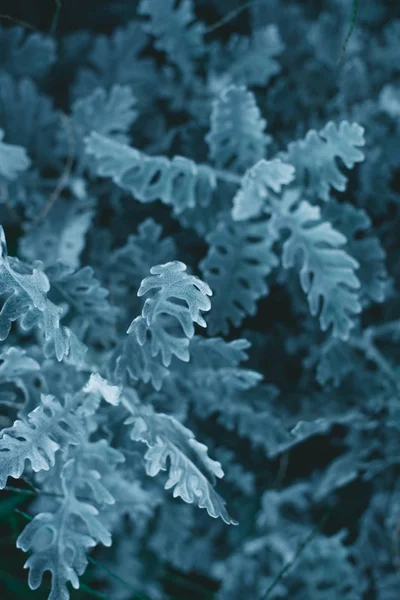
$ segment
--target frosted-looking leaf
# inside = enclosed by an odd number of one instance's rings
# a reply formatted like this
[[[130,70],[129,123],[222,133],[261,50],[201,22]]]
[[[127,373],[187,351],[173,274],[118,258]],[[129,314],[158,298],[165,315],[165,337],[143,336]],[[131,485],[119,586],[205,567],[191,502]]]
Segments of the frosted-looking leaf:
[[[56,60],[56,47],[55,40],[50,37],[36,32],[26,35],[26,29],[19,27],[14,27],[10,28],[0,27],[0,70],[19,78],[23,77],[40,78],[47,74],[50,68]]]
[[[93,393],[98,394],[108,403],[117,406],[120,400],[121,388],[117,386],[109,384],[99,373],[92,373],[87,383],[83,389],[84,392],[89,393]]]
[[[5,487],[8,477],[19,478],[24,471],[26,460],[31,463],[33,471],[48,470],[55,465],[55,455],[58,450],[66,447],[70,444],[77,444],[84,428],[81,421],[75,414],[76,403],[72,397],[67,395],[63,406],[53,395],[42,395],[40,405],[35,409],[23,420],[16,420],[12,426],[2,430],[0,441],[0,490]]]
[[[145,411],[128,419],[125,424],[133,424],[131,438],[136,441],[143,441],[148,447],[145,456],[147,474],[154,477],[161,471],[168,471],[168,478],[164,488],[173,490],[174,497],[180,496],[186,503],[195,503],[201,508],[206,508],[209,515],[215,518],[220,517],[228,524],[237,524],[227,513],[223,499],[218,495],[208,477],[214,479],[223,477],[223,472],[220,463],[209,458],[207,452],[207,447],[195,440],[194,434],[180,423],[172,416]]]
[[[355,164],[364,160],[364,153],[359,149],[365,145],[364,134],[364,128],[357,124],[342,120],[339,127],[331,121],[320,131],[310,130],[304,139],[289,143],[287,152],[280,153],[282,160],[293,165],[296,171],[296,182],[305,187],[307,191],[315,195],[322,200],[328,201],[331,187],[338,191],[345,191],[347,183],[347,179],[337,165],[337,158],[341,159],[347,169],[352,169]]]
[[[45,219],[36,227],[29,230],[20,240],[20,251],[23,257],[30,261],[41,260],[46,267],[54,265],[59,260],[74,268],[80,267],[80,255],[86,244],[86,235],[94,217],[93,202],[89,200],[70,202],[58,199]]]
[[[190,78],[194,69],[193,62],[203,56],[205,52],[205,47],[203,39],[204,26],[201,22],[196,22],[194,13],[192,0],[182,0],[178,3],[174,0],[140,0],[138,12],[150,18],[144,25],[143,29],[154,36],[156,40],[155,45],[157,49],[165,52],[171,62],[177,66],[185,77]]]
[[[271,139],[264,132],[266,121],[261,116],[254,95],[243,86],[229,85],[213,103],[211,117],[210,130],[206,137],[209,146],[210,156],[214,161],[217,167],[231,169],[240,173],[264,157],[266,146]]]
[[[228,72],[233,82],[250,86],[263,86],[267,85],[270,79],[280,71],[280,65],[276,59],[282,52],[284,48],[276,25],[268,25],[254,31],[250,37],[241,36],[236,34],[231,37],[226,50],[232,58],[232,62],[228,69]]]
[[[271,227],[277,231],[289,229],[290,235],[283,245],[282,263],[285,268],[298,267],[302,289],[307,295],[310,311],[313,316],[319,315],[321,329],[325,331],[332,326],[333,335],[343,340],[347,340],[354,325],[354,317],[362,311],[359,296],[360,282],[355,273],[359,266],[358,262],[343,249],[347,239],[332,227],[330,223],[322,221],[319,207],[313,206],[304,200],[299,202],[299,190],[288,190],[276,207],[276,211],[271,218]]]
[[[176,156],[171,160],[163,156],[149,156],[135,149],[93,131],[85,140],[87,154],[92,157],[92,163],[98,176],[111,178],[118,186],[127,191],[136,199],[144,203],[152,202],[159,199],[164,203],[173,207],[175,214],[180,215],[185,209],[207,204],[216,186],[216,177],[212,169],[203,165],[197,165],[190,159],[180,156]]]
[[[36,268],[32,269],[17,259],[8,257],[4,230],[0,226],[1,255],[0,260],[0,295],[7,294],[0,312],[0,340],[6,339],[10,331],[11,323],[20,318],[21,328],[29,331],[35,324],[42,329],[46,341],[52,342],[58,360],[61,361],[64,355],[69,354],[71,333],[65,327],[61,326],[60,321],[64,311],[61,307],[55,305],[46,297],[50,287],[49,280],[43,271]]]
[[[135,380],[140,379],[145,382],[151,381],[156,389],[160,389],[164,378],[167,374],[173,355],[185,362],[189,361],[189,341],[195,335],[194,322],[206,328],[206,322],[201,313],[210,310],[211,304],[209,298],[213,293],[208,285],[197,277],[186,273],[186,265],[179,260],[155,266],[150,269],[151,276],[144,278],[138,292],[138,297],[152,292],[151,297],[147,298],[143,307],[142,314],[132,321],[127,331],[128,337],[117,350],[114,359],[115,375],[119,381],[123,381],[126,374]]]
[[[294,167],[286,163],[279,159],[275,159],[268,161],[262,159],[249,169],[246,172],[242,180],[240,189],[236,194],[233,200],[232,218],[236,221],[240,221],[259,216],[264,212],[269,213],[270,209],[268,201],[272,193],[277,194],[281,192],[283,186],[290,184],[294,178]]]
[[[153,357],[161,353],[163,365],[168,367],[174,354],[183,361],[189,361],[188,343],[194,334],[194,322],[203,327],[207,325],[201,313],[210,310],[211,306],[209,298],[213,293],[208,285],[197,277],[186,273],[186,265],[178,260],[166,264],[154,266],[150,270],[151,275],[143,280],[138,292],[139,297],[144,295],[151,291],[157,290],[152,297],[146,299],[141,315],[132,322],[128,330],[128,334],[134,333],[141,347],[148,342],[148,331],[151,336],[151,352]],[[177,320],[184,334],[182,338],[171,327],[171,319]],[[170,318],[165,319],[166,314]]]
[[[212,309],[208,321],[211,336],[220,332],[227,334],[231,325],[238,328],[245,317],[256,313],[258,300],[268,294],[267,276],[279,263],[278,259],[272,250],[273,243],[277,240],[277,236],[267,223],[233,222],[229,215],[224,221],[220,221],[215,230],[205,236],[209,246],[208,255],[200,264],[203,276],[213,291]]]
[[[110,447],[105,439],[94,442],[90,442],[82,435],[79,448],[73,451],[61,467],[61,472],[58,476],[58,492],[57,503],[52,512],[41,512],[27,525],[17,540],[17,547],[26,552],[30,550],[31,554],[25,564],[25,568],[29,568],[29,587],[36,590],[41,584],[44,573],[49,570],[51,574],[51,589],[48,600],[70,600],[68,585],[69,581],[75,589],[79,589],[79,578],[84,572],[88,563],[87,553],[99,543],[107,547],[111,546],[111,534],[108,527],[103,521],[103,515],[100,510],[115,503],[115,499],[107,485],[108,477],[125,459],[120,452]]]

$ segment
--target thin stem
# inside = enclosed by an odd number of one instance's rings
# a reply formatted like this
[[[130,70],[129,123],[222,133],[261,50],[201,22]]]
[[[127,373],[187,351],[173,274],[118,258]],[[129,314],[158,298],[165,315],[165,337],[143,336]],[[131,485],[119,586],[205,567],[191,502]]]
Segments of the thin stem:
[[[282,485],[287,474],[289,464],[290,452],[285,452],[280,456],[279,464],[278,473],[275,480],[272,485],[273,488],[280,488]]]
[[[341,53],[338,59],[338,66],[341,63],[343,58],[346,51],[347,46],[354,29],[356,21],[357,12],[358,10],[359,0],[353,0],[353,8],[351,22],[350,27],[343,44],[341,51]]]
[[[38,494],[32,490],[25,490],[11,486],[6,486],[2,489],[5,491],[7,491],[21,494],[22,495],[33,496],[37,496]]]
[[[321,520],[309,533],[300,544],[292,560],[287,562],[279,572],[260,600],[268,600],[272,592],[280,581],[285,575],[292,567],[296,563],[303,551],[314,538],[318,533],[322,525],[324,525],[330,516],[333,511],[333,508],[326,512]]]
[[[225,170],[213,169],[214,172],[217,178],[218,178],[229,183],[232,183],[236,185],[240,185],[242,180],[242,176],[238,175],[235,174]]]
[[[59,179],[56,187],[34,223],[33,223],[32,227],[37,227],[43,220],[56,202],[67,183],[72,171],[74,161],[75,149],[75,138],[72,129],[72,125],[65,114],[60,114],[67,132],[68,146],[68,153],[66,163],[62,174]]]
[[[17,493],[22,495],[31,496],[38,496],[38,495],[56,498],[62,499],[66,497],[62,493],[45,491],[46,490],[36,490],[38,491],[30,490],[26,490],[22,489],[12,486],[5,486],[2,490]],[[93,498],[77,496],[77,500],[84,502],[92,502]],[[125,505],[131,504],[131,501],[122,501],[116,500],[116,504],[124,506]]]
[[[21,480],[25,482],[36,494],[38,494],[40,493],[40,489],[34,486],[25,476],[21,476]]]
[[[7,20],[18,25],[20,25],[33,31],[39,33],[43,35],[43,32],[42,32],[37,28],[30,24],[24,21],[11,16],[6,14],[0,14],[0,20]]]
[[[58,25],[61,10],[62,6],[62,1],[60,0],[55,0],[55,4],[56,4],[54,15],[49,29],[49,35],[51,36],[55,36]]]
[[[223,26],[228,23],[235,18],[241,13],[249,8],[254,5],[264,1],[265,0],[249,0],[240,6],[230,11],[222,18],[212,25],[205,29],[204,34],[207,35],[215,31]]]

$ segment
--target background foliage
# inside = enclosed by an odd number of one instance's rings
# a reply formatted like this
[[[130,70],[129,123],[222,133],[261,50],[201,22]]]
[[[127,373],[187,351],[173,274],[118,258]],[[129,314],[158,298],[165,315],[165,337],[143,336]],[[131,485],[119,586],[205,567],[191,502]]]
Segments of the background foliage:
[[[400,9],[388,0],[360,1],[351,37],[354,4],[346,0],[261,0],[245,4],[237,0],[51,0],[2,4],[0,39],[0,196],[1,249],[0,270],[0,454],[1,598],[192,600],[398,600],[400,537],[399,311]]]

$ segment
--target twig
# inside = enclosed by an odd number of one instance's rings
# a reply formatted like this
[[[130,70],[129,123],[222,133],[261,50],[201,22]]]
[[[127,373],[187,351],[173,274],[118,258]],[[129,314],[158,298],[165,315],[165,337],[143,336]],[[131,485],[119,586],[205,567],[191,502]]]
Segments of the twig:
[[[56,492],[52,492],[35,488],[31,490],[23,489],[12,486],[6,485],[2,490],[17,493],[28,496],[38,496],[38,495],[62,499],[65,497],[62,493]],[[86,497],[82,496],[76,496],[76,499],[83,502],[93,502],[93,498]],[[117,499],[115,504],[124,506],[132,503],[132,501],[130,500],[121,501]]]
[[[32,25],[22,20],[16,18],[9,15],[4,14],[0,14],[0,19],[7,20],[16,24],[20,25],[33,31],[37,33],[43,34],[42,33],[39,29]]]
[[[55,10],[51,24],[49,30],[49,35],[54,37],[56,33],[57,28],[59,21],[60,14],[62,6],[62,0],[55,0],[55,4],[56,4]]]
[[[266,0],[251,0],[243,4],[243,5],[232,10],[214,24],[205,29],[204,34],[207,35],[215,31],[223,26],[228,23],[241,13],[252,6],[261,2],[263,2]]]
[[[359,2],[359,0],[353,0],[353,7],[352,18],[349,30],[345,39],[342,46],[341,53],[339,57],[337,62],[338,66],[341,64],[343,58],[346,51],[347,46],[354,29],[355,25],[358,8]]]
[[[61,114],[67,132],[68,146],[68,151],[67,160],[62,174],[59,179],[56,187],[50,196],[49,199],[35,221],[32,225],[32,228],[37,227],[46,216],[53,206],[59,197],[65,186],[71,173],[74,160],[75,150],[75,139],[72,131],[72,127],[66,115]]]
[[[279,462],[279,466],[277,475],[275,480],[272,485],[273,488],[278,487],[276,488],[280,488],[287,474],[289,462],[290,454],[289,452],[284,452],[281,456]]]
[[[25,482],[36,494],[38,494],[40,493],[40,489],[36,488],[25,476],[21,476],[21,480]]]
[[[213,169],[214,172],[217,178],[232,184],[236,185],[240,185],[242,181],[242,176],[236,174],[228,171],[226,170],[217,169]]]
[[[280,581],[296,562],[302,553],[303,551],[314,538],[318,534],[319,530],[323,524],[327,521],[333,511],[333,508],[328,511],[325,514],[318,524],[314,528],[305,538],[298,547],[298,548],[292,560],[288,561],[279,572],[273,581],[267,589],[263,595],[260,600],[268,600],[273,590]]]

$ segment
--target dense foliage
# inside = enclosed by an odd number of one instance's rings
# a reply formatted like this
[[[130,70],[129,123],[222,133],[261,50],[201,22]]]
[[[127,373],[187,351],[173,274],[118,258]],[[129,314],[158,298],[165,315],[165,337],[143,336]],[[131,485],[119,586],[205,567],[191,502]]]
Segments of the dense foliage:
[[[400,596],[400,368],[400,260],[400,9],[390,0],[309,0],[257,0],[250,4],[235,0],[71,0],[33,10],[29,2],[3,17],[0,35],[0,519],[3,531],[0,598],[151,600],[397,600]],[[21,553],[26,552],[27,582],[23,579]]]

